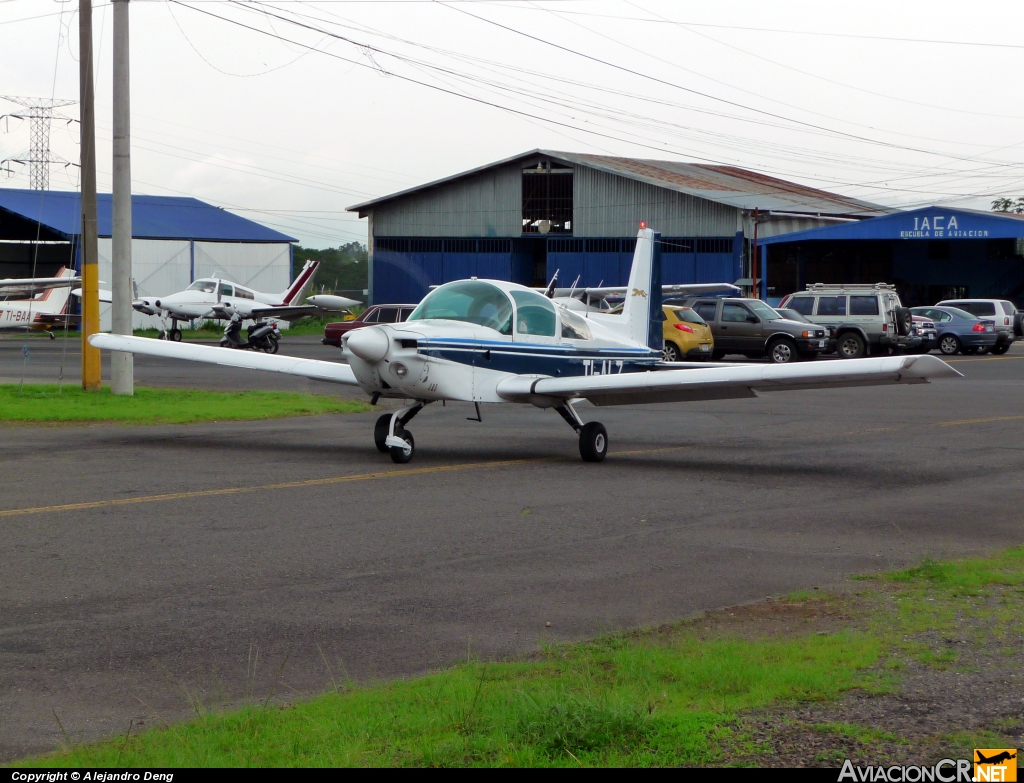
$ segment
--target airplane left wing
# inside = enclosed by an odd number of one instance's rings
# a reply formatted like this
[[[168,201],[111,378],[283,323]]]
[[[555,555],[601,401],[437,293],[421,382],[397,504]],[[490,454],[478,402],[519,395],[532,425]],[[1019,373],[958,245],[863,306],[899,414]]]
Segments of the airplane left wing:
[[[215,364],[226,366],[275,372],[348,385],[358,385],[354,374],[347,364],[276,355],[261,354],[256,352],[112,334],[94,334],[88,338],[91,345],[100,349]]]
[[[517,376],[503,380],[497,385],[497,392],[504,399],[517,402],[554,403],[575,398],[584,398],[598,406],[757,397],[760,392],[875,385],[928,383],[933,378],[962,377],[960,373],[935,356],[919,355],[814,362],[791,365],[742,364],[731,366],[720,365],[706,368],[654,370],[650,372],[567,377]]]
[[[326,313],[327,312],[313,305],[300,305],[298,306],[270,306],[258,308],[253,308],[251,311],[252,317],[257,319],[264,318],[275,318],[287,321],[297,320],[303,317]]]

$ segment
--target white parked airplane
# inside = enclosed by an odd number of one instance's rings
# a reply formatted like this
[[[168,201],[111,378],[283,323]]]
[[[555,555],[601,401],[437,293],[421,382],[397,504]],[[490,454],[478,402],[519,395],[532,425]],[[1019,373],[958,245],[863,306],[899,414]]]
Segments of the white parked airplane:
[[[50,329],[79,323],[81,317],[67,314],[72,286],[79,286],[82,282],[73,269],[62,267],[54,278],[0,279],[0,297],[26,296],[30,298],[0,300],[0,330],[21,329],[47,331],[54,340],[54,336]]]
[[[229,319],[236,313],[247,319],[272,318],[289,321],[308,316],[340,311],[361,303],[342,297],[322,294],[307,298],[310,304],[303,304],[320,262],[308,261],[290,286],[281,293],[262,293],[241,285],[215,278],[205,278],[194,281],[185,291],[158,297],[138,297],[133,302],[133,308],[140,313],[159,316],[165,323],[164,335],[179,342],[182,334],[176,323],[196,319]],[[171,322],[171,330],[165,329],[168,318]]]
[[[381,397],[407,399],[410,405],[378,418],[373,436],[377,447],[399,463],[409,462],[415,442],[405,426],[427,403],[445,400],[492,403],[518,403],[553,409],[578,433],[581,457],[586,461],[602,461],[608,450],[608,434],[602,423],[582,421],[573,403],[585,398],[597,406],[756,397],[759,392],[846,386],[925,383],[931,378],[961,375],[934,355],[901,356],[790,365],[671,363],[662,362],[662,320],[660,274],[659,236],[648,228],[639,232],[624,308],[620,314],[589,313],[586,319],[529,288],[504,281],[470,279],[446,283],[428,294],[405,323],[378,324],[351,331],[342,338],[348,364],[245,352],[113,335],[93,335],[89,341],[99,348],[278,372],[361,387],[375,402]]]
[[[616,307],[607,300],[611,298],[616,299],[625,297],[628,288],[622,286],[604,287],[568,288],[554,287],[557,276],[545,292],[553,301],[577,312],[609,312]],[[723,283],[708,283],[704,284],[673,284],[661,285],[662,297],[724,293],[730,295],[740,295],[741,289],[733,284]]]

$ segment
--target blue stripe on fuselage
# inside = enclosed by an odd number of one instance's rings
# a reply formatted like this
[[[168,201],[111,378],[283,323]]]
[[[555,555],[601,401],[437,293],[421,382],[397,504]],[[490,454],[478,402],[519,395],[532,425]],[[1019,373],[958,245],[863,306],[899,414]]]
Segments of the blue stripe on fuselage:
[[[554,377],[568,377],[598,374],[614,374],[649,371],[662,359],[661,353],[645,348],[579,348],[563,345],[530,344],[495,341],[482,341],[445,338],[418,341],[418,351],[421,355],[513,374],[548,375]]]

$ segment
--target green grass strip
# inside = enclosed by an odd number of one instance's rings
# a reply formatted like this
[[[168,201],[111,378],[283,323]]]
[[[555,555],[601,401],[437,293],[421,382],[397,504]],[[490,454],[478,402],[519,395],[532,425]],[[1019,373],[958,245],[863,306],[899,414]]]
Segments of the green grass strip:
[[[256,391],[224,392],[177,389],[136,388],[134,397],[114,396],[106,386],[98,392],[84,392],[79,385],[66,384],[61,388],[56,385],[19,384],[0,384],[0,421],[9,423],[112,422],[131,424],[180,424],[210,421],[252,420],[331,413],[356,413],[372,410],[369,404],[360,400],[290,392]]]
[[[1024,546],[991,556],[934,563],[871,578],[856,598],[867,614],[845,630],[788,637],[740,638],[734,632],[695,622],[652,631],[616,635],[585,643],[543,647],[533,660],[489,663],[471,662],[428,676],[364,686],[335,682],[327,695],[291,705],[274,705],[272,694],[241,709],[223,713],[208,712],[193,698],[197,719],[18,762],[17,766],[147,767],[287,766],[667,766],[730,763],[722,754],[745,740],[733,731],[741,712],[803,701],[835,699],[857,686],[877,691],[887,687],[877,665],[898,652],[908,635],[945,626],[952,610],[963,618],[989,611],[976,600],[988,591],[1001,591],[995,604],[1011,625],[1020,622],[1024,573]],[[817,725],[817,731],[873,741],[893,738],[869,727],[833,723]],[[848,598],[787,599],[801,606],[826,608]]]

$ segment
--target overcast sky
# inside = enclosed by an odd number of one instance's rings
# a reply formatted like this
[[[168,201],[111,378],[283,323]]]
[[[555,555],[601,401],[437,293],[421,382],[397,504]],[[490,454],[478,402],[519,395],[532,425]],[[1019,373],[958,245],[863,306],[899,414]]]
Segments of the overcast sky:
[[[888,205],[948,204],[986,209],[993,197],[1024,195],[1024,105],[1018,98],[1024,51],[1024,4],[971,2],[660,2],[656,0],[377,0],[230,2],[223,0],[133,0],[131,7],[133,177],[135,193],[194,196],[280,229],[313,247],[366,239],[366,224],[344,210],[353,204],[537,147],[638,157],[728,163]],[[78,1],[0,0],[0,94],[78,100]],[[112,13],[108,0],[99,0],[94,10],[99,188],[110,189]],[[0,159],[16,156],[29,148],[28,122],[0,121]],[[78,125],[54,122],[52,151],[77,163]],[[77,189],[78,170],[56,166],[50,175],[53,189]],[[15,163],[0,187],[28,187],[28,172]],[[18,106],[0,100],[0,113],[17,112]],[[77,119],[77,103],[61,110]]]

